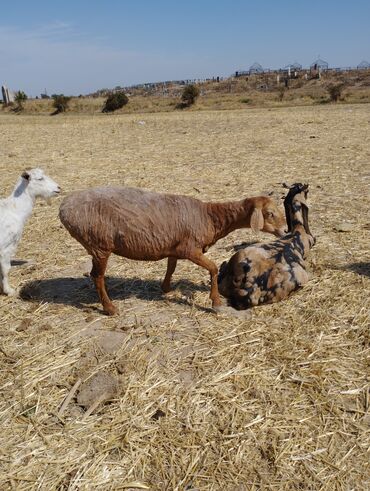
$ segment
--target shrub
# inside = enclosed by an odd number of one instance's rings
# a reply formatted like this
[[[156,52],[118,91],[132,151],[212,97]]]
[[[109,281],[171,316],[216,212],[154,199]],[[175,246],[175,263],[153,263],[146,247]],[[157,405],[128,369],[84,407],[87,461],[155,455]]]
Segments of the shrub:
[[[103,107],[102,112],[112,112],[121,108],[126,105],[129,101],[129,100],[126,94],[122,91],[117,91],[119,92],[110,93],[107,98],[105,102]]]
[[[281,102],[283,101],[285,94],[286,90],[285,86],[280,86],[278,89],[278,101]]]
[[[322,96],[316,100],[317,104],[327,104],[331,102],[332,101],[328,98],[324,96]]]
[[[332,102],[338,102],[342,94],[342,92],[344,88],[344,84],[332,84],[327,87],[327,90],[329,94],[330,100]]]
[[[199,88],[195,85],[191,84],[186,86],[183,90],[183,92],[181,98],[182,103],[188,107],[194,104],[196,100],[200,93],[200,92]]]
[[[239,101],[246,104],[247,104],[251,103],[251,99],[249,98],[243,98]]]
[[[22,111],[23,109],[23,104],[27,99],[28,98],[24,91],[17,91],[15,94],[15,95],[14,99],[17,105],[15,109],[17,111]]]
[[[179,102],[175,105],[175,109],[181,109],[181,110],[186,108],[189,107],[187,103],[181,101]]]
[[[68,109],[68,107],[71,97],[65,96],[62,94],[54,94],[52,95],[53,101],[53,106],[55,110],[54,114],[56,114],[64,112]]]

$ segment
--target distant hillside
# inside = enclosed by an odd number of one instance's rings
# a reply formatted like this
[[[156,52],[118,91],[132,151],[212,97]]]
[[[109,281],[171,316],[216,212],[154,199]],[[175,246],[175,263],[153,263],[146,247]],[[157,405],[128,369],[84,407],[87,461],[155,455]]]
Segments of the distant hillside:
[[[331,102],[329,88],[335,86],[339,88],[339,94],[338,103],[370,103],[370,69],[365,70],[335,71],[325,71],[320,74],[320,79],[318,73],[301,70],[289,78],[287,72],[272,72],[234,77],[219,80],[215,79],[199,82],[200,96],[196,103],[193,107],[185,110],[239,109],[249,107],[278,107],[282,106],[323,104]],[[175,110],[187,81],[175,81],[154,83],[125,88],[117,87],[111,91],[124,90],[129,97],[129,103],[117,113],[137,113],[171,111]],[[104,89],[93,94],[86,96],[72,97],[69,107],[69,112],[86,113],[100,113],[106,96],[111,90]],[[49,113],[53,112],[51,99],[36,99],[26,101],[23,113]],[[11,111],[12,107],[6,107],[3,111]]]

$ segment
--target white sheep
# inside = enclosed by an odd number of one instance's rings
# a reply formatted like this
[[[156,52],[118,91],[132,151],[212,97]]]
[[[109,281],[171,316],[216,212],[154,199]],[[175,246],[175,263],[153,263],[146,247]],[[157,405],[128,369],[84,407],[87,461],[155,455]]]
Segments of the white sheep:
[[[21,237],[25,223],[31,214],[36,198],[42,198],[47,200],[60,193],[60,188],[58,184],[49,177],[39,168],[35,168],[23,172],[10,196],[4,199],[0,199],[0,293],[7,295],[12,295],[15,291],[9,286],[8,279],[8,275],[11,264],[11,257],[14,255]]]

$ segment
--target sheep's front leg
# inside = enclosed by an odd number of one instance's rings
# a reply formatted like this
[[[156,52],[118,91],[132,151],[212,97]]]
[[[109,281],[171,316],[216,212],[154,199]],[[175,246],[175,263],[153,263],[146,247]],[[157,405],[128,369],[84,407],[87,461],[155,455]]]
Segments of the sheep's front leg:
[[[0,292],[4,293],[6,295],[13,295],[15,294],[15,290],[9,286],[8,279],[8,275],[11,265],[10,257],[5,256],[7,257],[2,256],[0,259]]]
[[[93,280],[103,307],[104,312],[109,315],[113,315],[117,313],[117,309],[116,308],[111,301],[107,293],[105,285],[105,279],[104,277],[106,269],[109,256],[105,257],[99,257],[93,256],[92,260],[93,266],[91,272],[91,276]]]
[[[204,256],[202,252],[198,250],[193,252],[188,258],[192,262],[208,270],[210,274],[211,280],[211,290],[210,297],[212,301],[212,306],[216,311],[220,308],[222,304],[219,293],[218,288],[217,278],[218,274],[218,268],[214,262],[210,260],[205,256]]]
[[[177,258],[172,257],[168,257],[167,269],[166,274],[161,286],[162,290],[164,293],[168,293],[170,290],[170,286],[171,278],[176,268],[177,262]]]

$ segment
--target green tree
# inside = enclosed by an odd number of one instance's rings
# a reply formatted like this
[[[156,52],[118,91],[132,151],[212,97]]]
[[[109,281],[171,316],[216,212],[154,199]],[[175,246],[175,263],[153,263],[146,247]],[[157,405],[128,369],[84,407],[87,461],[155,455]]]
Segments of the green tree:
[[[14,99],[17,105],[16,107],[16,111],[22,111],[24,108],[23,104],[27,99],[28,98],[24,91],[17,91],[15,94],[15,95]]]
[[[186,105],[186,106],[190,106],[194,104],[196,100],[199,96],[200,95],[200,91],[198,87],[193,84],[191,84],[186,86],[183,90],[181,98],[182,103]]]
[[[102,112],[112,112],[121,108],[126,105],[129,101],[129,100],[126,94],[122,91],[116,91],[118,92],[113,92],[109,94],[105,102],[103,107]]]
[[[62,94],[54,94],[52,95],[53,101],[53,106],[55,110],[54,114],[58,114],[67,111],[71,97],[65,96]]]
[[[342,94],[342,92],[344,88],[344,84],[340,83],[341,84],[332,84],[327,87],[327,90],[329,94],[330,100],[332,102],[338,102]]]

